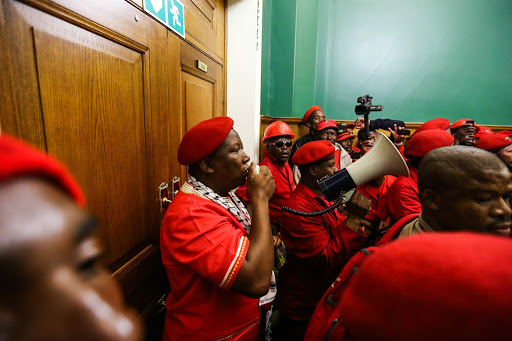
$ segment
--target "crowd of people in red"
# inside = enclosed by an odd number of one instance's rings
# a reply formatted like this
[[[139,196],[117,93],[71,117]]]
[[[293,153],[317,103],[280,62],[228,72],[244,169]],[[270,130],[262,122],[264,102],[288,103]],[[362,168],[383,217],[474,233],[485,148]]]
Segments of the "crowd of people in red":
[[[264,132],[265,158],[257,165],[246,154],[231,117],[218,117],[198,123],[184,135],[177,154],[178,163],[188,166],[188,178],[171,203],[162,222],[160,240],[162,258],[172,290],[167,298],[164,340],[364,340],[511,340],[512,294],[512,269],[507,260],[512,258],[511,220],[512,174],[512,131],[495,132],[466,118],[451,122],[443,118],[432,119],[416,129],[404,147],[404,121],[379,119],[369,121],[368,134],[360,118],[351,125],[340,125],[326,117],[318,105],[307,110],[302,122],[311,130],[294,142],[293,130],[283,121],[272,122]],[[118,287],[98,261],[100,251],[92,234],[95,223],[83,209],[85,198],[70,174],[56,160],[7,135],[0,136],[0,264],[1,291],[12,296],[0,295],[0,339],[31,340],[41,334],[40,340],[141,340],[140,324],[135,314],[124,305]],[[375,143],[377,129],[384,129],[408,166],[410,176],[385,175],[359,185],[348,201],[333,209],[319,187],[319,181],[365,158]],[[46,314],[36,307],[47,301],[56,302]],[[292,210],[309,213],[325,213],[296,215]],[[357,146],[353,129],[359,129]]]
[[[243,144],[232,128],[234,122],[228,118],[215,118],[199,124],[187,133],[180,147],[181,155],[194,155],[193,160],[180,163],[189,165],[190,177],[169,209],[162,225],[162,248],[171,286],[181,288],[168,296],[166,341],[177,335],[193,339],[201,334],[213,339],[250,339],[257,334],[260,339],[291,340],[382,340],[477,340],[483,337],[504,340],[512,337],[507,318],[512,311],[512,300],[506,287],[512,283],[512,269],[498,260],[511,250],[512,138],[508,131],[494,132],[468,118],[452,123],[441,117],[422,124],[412,135],[404,148],[403,121],[382,119],[369,121],[369,134],[365,132],[363,120],[359,119],[352,125],[337,125],[334,120],[326,119],[320,106],[312,106],[301,120],[310,132],[291,143],[295,136],[290,127],[282,121],[272,122],[264,131],[265,157],[261,162],[259,175],[243,149]],[[386,175],[360,185],[347,203],[322,214],[295,215],[292,210],[311,213],[325,210],[333,204],[325,198],[318,182],[359,161],[375,144],[377,128],[389,131],[389,137],[408,165],[410,176]],[[264,276],[266,289],[256,295],[246,290],[260,276]],[[229,169],[234,180],[220,191],[216,189],[229,178],[224,169]],[[198,139],[211,142],[211,150],[198,149]],[[260,261],[260,273],[253,272],[252,263]],[[358,129],[358,146],[354,145],[353,129]],[[266,260],[269,254],[275,256],[274,262]]]

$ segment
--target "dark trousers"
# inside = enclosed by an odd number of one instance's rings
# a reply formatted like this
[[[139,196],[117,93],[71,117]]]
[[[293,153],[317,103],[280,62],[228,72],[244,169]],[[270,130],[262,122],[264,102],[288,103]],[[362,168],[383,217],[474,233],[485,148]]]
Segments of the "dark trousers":
[[[302,321],[292,320],[281,316],[280,319],[279,329],[276,335],[272,335],[272,340],[281,341],[279,340],[286,341],[303,341],[306,330],[308,325],[308,321]]]

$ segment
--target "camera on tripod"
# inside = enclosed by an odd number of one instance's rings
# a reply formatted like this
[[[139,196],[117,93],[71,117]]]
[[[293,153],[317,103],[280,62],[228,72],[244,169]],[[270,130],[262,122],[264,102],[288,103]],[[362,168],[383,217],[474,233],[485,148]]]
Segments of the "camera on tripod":
[[[358,115],[363,115],[367,114],[372,111],[382,111],[384,106],[380,105],[372,105],[372,99],[374,98],[368,95],[363,95],[365,96],[358,97],[357,102],[361,104],[355,106],[355,113]]]

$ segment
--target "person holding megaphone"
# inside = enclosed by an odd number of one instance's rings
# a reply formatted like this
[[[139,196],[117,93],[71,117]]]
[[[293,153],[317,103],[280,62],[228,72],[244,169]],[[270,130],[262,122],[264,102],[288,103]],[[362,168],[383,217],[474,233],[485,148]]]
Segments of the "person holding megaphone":
[[[371,201],[356,191],[346,205],[347,217],[335,209],[321,215],[313,216],[299,216],[286,213],[283,220],[284,224],[281,231],[283,241],[287,248],[287,260],[281,271],[279,280],[281,329],[289,340],[302,340],[310,318],[319,300],[346,262],[363,245],[367,236],[364,230],[363,220],[371,206]],[[293,163],[298,166],[301,173],[301,179],[287,203],[289,208],[305,212],[315,212],[329,207],[331,203],[323,195],[318,183],[320,179],[335,174],[335,148],[331,142],[322,140],[310,142],[299,148],[293,157]]]

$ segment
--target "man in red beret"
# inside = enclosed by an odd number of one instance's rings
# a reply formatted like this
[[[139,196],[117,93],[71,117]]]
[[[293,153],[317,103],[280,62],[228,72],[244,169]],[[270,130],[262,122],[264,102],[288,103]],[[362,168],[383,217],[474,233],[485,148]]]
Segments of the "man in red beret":
[[[78,340],[133,341],[142,340],[141,324],[135,312],[128,308],[123,301],[121,290],[101,261],[102,249],[94,233],[98,224],[84,209],[85,199],[79,186],[65,167],[53,158],[14,138],[2,134],[0,143],[0,278],[0,340]]]
[[[395,182],[390,186],[382,201],[386,207],[379,208],[380,221],[388,219],[383,213],[389,214],[390,223],[393,224],[403,217],[409,214],[421,212],[421,206],[418,195],[417,175],[418,169],[423,157],[429,152],[439,147],[448,146],[453,144],[454,138],[447,132],[443,130],[432,130],[425,130],[414,135],[409,141],[404,155],[409,159],[408,164],[410,173],[410,177],[399,176]]]
[[[495,154],[497,156],[503,161],[511,173],[512,175],[512,137],[502,134],[489,134],[481,137],[477,142],[476,147],[483,149]]]
[[[336,209],[318,216],[300,216],[286,213],[282,233],[283,242],[286,244],[287,260],[280,273],[279,285],[279,297],[281,325],[287,340],[302,340],[309,320],[319,300],[345,263],[364,243],[366,236],[361,224],[371,205],[371,201],[356,191],[347,204],[348,214],[346,218]],[[334,146],[329,141],[312,141],[300,148],[294,156],[294,164],[298,166],[302,175],[300,182],[287,203],[287,207],[304,212],[317,212],[332,205],[324,197],[318,186],[318,180],[335,173]]]
[[[504,341],[511,340],[510,316],[512,316],[512,296],[509,291],[512,286],[512,269],[508,261],[512,256],[512,243],[510,239],[466,233],[448,233],[444,234],[426,234],[397,241],[377,250],[366,259],[352,276],[335,308],[335,312],[324,322],[326,333],[307,339],[354,341],[373,340],[414,341],[450,341],[454,340],[477,341],[483,340]]]
[[[266,326],[260,305],[267,305],[275,295],[275,290],[266,295],[270,287],[273,263],[273,244],[269,216],[269,200],[276,188],[268,167],[261,166],[261,171],[257,175],[254,162],[249,165],[249,157],[243,150],[243,143],[233,127],[233,120],[227,117],[216,117],[197,124],[184,135],[178,150],[178,162],[188,166],[189,177],[169,206],[162,222],[160,241],[163,263],[167,270],[171,291],[166,301],[167,310],[163,340],[179,339],[194,340],[235,338],[240,339],[253,339],[258,337]],[[251,218],[244,205],[231,191],[247,182],[252,206]]]
[[[453,123],[450,129],[451,133],[454,137],[454,145],[474,146],[476,142],[475,139],[476,125],[474,121],[470,119],[466,118],[465,119],[461,119]]]
[[[358,160],[360,157],[360,151],[362,151],[358,148],[353,146],[353,142],[355,138],[355,136],[348,132],[342,132],[342,133],[338,135],[336,141],[345,149],[352,159],[354,161]]]
[[[292,158],[294,154],[297,150],[299,148],[305,144],[314,140],[314,133],[316,132],[318,123],[323,120],[325,120],[325,116],[321,107],[314,105],[306,111],[301,122],[309,128],[309,133],[296,140],[292,148],[289,160],[288,161],[293,170],[293,163]]]
[[[352,159],[346,150],[342,148],[340,144],[336,142],[337,133],[338,129],[336,121],[329,119],[324,119],[318,123],[316,132],[312,133],[313,139],[316,141],[323,140],[331,142],[335,148],[335,166],[336,170],[340,170],[345,168],[352,163]],[[295,184],[298,184],[300,180],[301,174],[298,167],[295,165],[293,170],[294,176],[294,180]]]
[[[337,126],[336,121],[329,119],[325,119],[320,122],[317,127],[317,131],[314,135],[314,140],[323,140],[331,142],[335,148],[335,166],[337,170],[343,169],[352,164],[352,160],[350,156],[346,150],[337,142],[337,133],[338,129]]]
[[[444,231],[469,231],[511,236],[511,219],[512,211],[510,205],[509,198],[512,193],[512,182],[507,168],[495,155],[481,149],[464,146],[449,146],[434,150],[424,157],[417,176],[419,193],[422,211],[420,216],[416,219],[411,215],[402,219],[403,228],[399,237],[403,237],[423,232]]]

